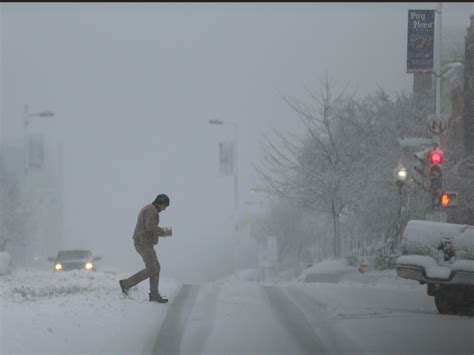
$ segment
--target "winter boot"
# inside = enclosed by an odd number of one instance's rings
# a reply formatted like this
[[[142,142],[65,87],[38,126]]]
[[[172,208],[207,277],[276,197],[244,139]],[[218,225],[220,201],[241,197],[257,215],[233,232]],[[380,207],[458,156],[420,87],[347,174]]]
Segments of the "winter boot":
[[[168,299],[161,297],[159,293],[157,294],[155,294],[149,293],[149,300],[150,302],[167,303],[168,301]]]
[[[125,286],[125,280],[119,280],[119,283],[122,291],[125,296],[128,296],[128,292],[129,288]]]

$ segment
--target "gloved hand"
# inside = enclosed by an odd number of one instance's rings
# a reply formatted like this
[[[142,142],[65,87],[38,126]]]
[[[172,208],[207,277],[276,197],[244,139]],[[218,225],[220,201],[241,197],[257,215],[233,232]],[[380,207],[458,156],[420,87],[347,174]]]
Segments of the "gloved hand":
[[[164,236],[172,236],[172,229],[168,227],[164,227],[166,228],[163,228],[164,232]]]

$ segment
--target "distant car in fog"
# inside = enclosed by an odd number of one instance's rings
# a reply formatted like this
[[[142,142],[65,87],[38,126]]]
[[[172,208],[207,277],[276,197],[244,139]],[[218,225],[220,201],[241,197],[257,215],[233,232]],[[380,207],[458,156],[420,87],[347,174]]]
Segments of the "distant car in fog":
[[[56,257],[49,257],[48,261],[54,262],[53,270],[56,272],[64,271],[79,270],[92,271],[96,271],[96,261],[103,259],[98,256],[93,256],[92,251],[88,250],[72,249],[74,250],[63,250],[59,251]]]

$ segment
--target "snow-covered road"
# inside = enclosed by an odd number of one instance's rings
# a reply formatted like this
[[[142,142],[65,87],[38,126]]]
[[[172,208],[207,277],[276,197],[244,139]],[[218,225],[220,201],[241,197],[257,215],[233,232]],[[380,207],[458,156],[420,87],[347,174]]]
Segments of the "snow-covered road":
[[[300,285],[288,284],[283,287],[237,282],[197,286],[186,285],[178,294],[176,309],[170,308],[153,349],[153,354],[461,354],[472,355],[474,351],[474,317],[447,316],[438,314],[434,306],[422,287],[415,285],[387,288],[350,282],[339,284],[320,283]]]
[[[171,280],[162,280],[160,290],[172,301],[166,305],[147,303],[147,285],[143,283],[133,290],[127,299],[122,296],[116,284],[121,274],[74,272],[54,274],[50,272],[23,271],[0,278],[1,305],[0,310],[0,354],[128,354],[266,354],[461,354],[472,355],[474,351],[474,317],[441,315],[437,313],[432,298],[426,295],[425,289],[414,282],[397,278],[394,272],[349,274],[345,277],[336,277],[334,283],[320,282],[263,283],[242,281],[234,278],[200,285],[181,285]]]
[[[249,284],[226,283],[221,285],[211,284],[201,286],[185,285],[179,293],[175,303],[169,310],[157,339],[153,353],[158,354],[303,354],[328,353],[325,340],[316,335],[301,309],[289,299],[284,289],[272,286],[260,286]],[[330,338],[335,340],[335,332]],[[188,309],[193,305],[192,312]]]

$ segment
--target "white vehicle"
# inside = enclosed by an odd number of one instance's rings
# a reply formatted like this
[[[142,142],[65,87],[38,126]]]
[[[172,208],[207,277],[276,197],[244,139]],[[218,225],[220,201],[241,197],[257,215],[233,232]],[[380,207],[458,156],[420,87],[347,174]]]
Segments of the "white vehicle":
[[[416,280],[427,285],[427,294],[434,297],[437,310],[442,314],[469,313],[474,312],[474,226],[418,220],[410,220],[404,231],[401,244],[403,255],[397,259],[396,266],[398,275],[403,278]]]

